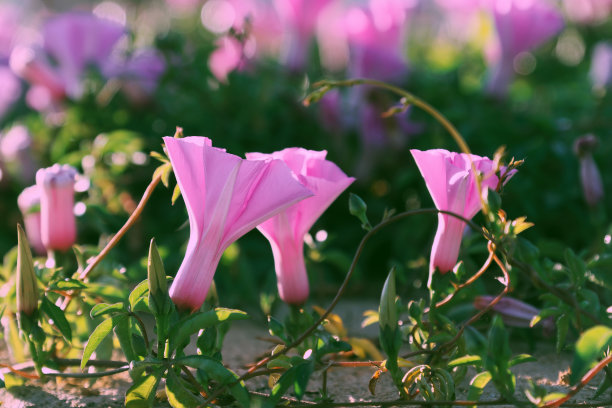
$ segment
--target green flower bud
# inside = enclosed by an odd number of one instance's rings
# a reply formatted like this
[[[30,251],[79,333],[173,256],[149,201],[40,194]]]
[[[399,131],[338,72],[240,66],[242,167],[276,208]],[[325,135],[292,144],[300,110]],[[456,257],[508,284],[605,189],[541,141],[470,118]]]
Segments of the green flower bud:
[[[148,274],[149,296],[149,303],[151,307],[156,308],[155,313],[161,313],[164,309],[165,304],[169,298],[165,270],[154,239],[151,239],[148,261]]]
[[[25,232],[19,224],[17,225],[18,239],[17,277],[16,289],[17,309],[18,313],[23,313],[27,315],[31,315],[38,309],[38,291],[37,280],[34,269],[31,250]]]

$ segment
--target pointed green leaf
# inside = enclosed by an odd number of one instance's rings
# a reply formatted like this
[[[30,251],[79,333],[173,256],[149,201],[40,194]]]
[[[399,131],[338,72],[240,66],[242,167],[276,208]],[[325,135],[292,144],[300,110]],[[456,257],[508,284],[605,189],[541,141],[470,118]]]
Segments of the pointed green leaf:
[[[521,354],[511,358],[508,363],[508,367],[512,367],[516,365],[529,362],[534,362],[538,360],[532,356],[528,354]]]
[[[203,404],[204,400],[200,398],[190,391],[181,383],[181,379],[176,375],[171,368],[168,372],[166,379],[166,393],[168,397],[168,401],[173,408],[194,408]]]
[[[448,363],[449,368],[450,367],[463,366],[467,365],[480,366],[482,365],[482,360],[481,356],[475,355],[466,355],[453,360]]]
[[[141,282],[133,289],[128,298],[131,309],[134,310],[135,307],[138,301],[145,296],[149,289],[148,282],[149,281],[145,280]]]
[[[484,390],[484,389],[491,379],[492,377],[490,372],[486,371],[478,374],[474,377],[470,383],[470,385],[467,397],[468,401],[478,401]],[[476,406],[474,405],[469,408],[475,408]]]
[[[81,362],[81,370],[83,370],[92,354],[102,342],[107,335],[111,332],[113,328],[123,320],[127,318],[127,314],[123,314],[114,316],[105,320],[99,324],[90,336],[86,345],[85,346]]]
[[[41,305],[41,309],[44,314],[50,319],[51,319],[60,332],[64,338],[70,342],[72,341],[72,331],[70,325],[65,316],[64,312],[59,307],[54,304],[45,296],[42,300]]]
[[[125,404],[125,408],[149,408],[153,406],[156,390],[162,375],[162,369],[156,369],[152,372],[145,376],[138,378],[126,393]]]
[[[178,184],[176,184],[174,188],[171,200],[171,204],[174,205],[177,199],[181,196],[181,192],[180,188]]]
[[[198,312],[191,315],[187,318],[179,322],[172,327],[168,336],[169,342],[169,347],[170,351],[174,351],[179,346],[186,343],[191,335],[195,334],[200,330],[226,321],[241,320],[247,319],[248,315],[244,312],[236,309],[217,308],[207,312]]]
[[[576,343],[574,359],[571,368],[570,382],[574,385],[589,369],[593,367],[602,356],[605,350],[612,345],[612,329],[605,326],[599,325],[589,329],[582,334]]]
[[[218,361],[208,357],[200,355],[193,355],[176,360],[176,363],[184,365],[204,371],[207,375],[210,378],[221,384],[227,385],[231,394],[241,406],[246,408],[250,406],[250,401],[248,392],[245,387],[244,382],[237,382],[238,376],[230,370],[225,367]]]
[[[93,318],[101,316],[105,314],[126,312],[124,305],[121,301],[117,303],[111,304],[103,303],[97,304],[92,308],[89,315]]]

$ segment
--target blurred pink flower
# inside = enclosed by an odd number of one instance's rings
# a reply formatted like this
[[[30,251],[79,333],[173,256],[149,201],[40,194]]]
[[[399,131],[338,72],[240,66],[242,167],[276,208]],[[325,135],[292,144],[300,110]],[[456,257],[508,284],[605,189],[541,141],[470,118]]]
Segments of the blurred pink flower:
[[[77,172],[72,166],[55,164],[51,167],[38,170],[36,177],[36,183],[41,196],[41,235],[44,246],[49,250],[69,250],[76,240],[76,224],[74,212],[74,186]]]
[[[22,89],[21,88],[21,84],[19,80],[8,67],[0,66],[0,119],[8,112],[16,101],[20,98]]]
[[[314,37],[318,19],[321,13],[334,0],[275,0],[274,4],[278,13],[283,29],[283,43],[281,53],[281,58],[290,69],[297,70],[303,69],[306,64],[311,43]]]
[[[43,27],[44,49],[57,63],[57,73],[64,83],[66,92],[71,98],[79,98],[82,94],[82,79],[87,68],[92,65],[101,70],[108,60],[117,42],[127,33],[124,27],[113,21],[97,17],[92,14],[82,13],[65,13],[49,19]]]
[[[495,173],[494,162],[488,158],[471,155],[471,161],[467,154],[451,152],[441,149],[421,151],[412,148],[411,153],[419,169],[437,209],[452,212],[469,219],[475,216],[481,208],[480,195],[485,193],[486,189],[495,189],[498,183],[498,178]],[[438,213],[438,228],[434,239],[430,261],[430,277],[436,269],[442,273],[446,273],[454,268],[458,258],[462,236],[466,225],[463,221],[449,215]],[[481,192],[477,191],[475,176],[470,163],[473,162],[475,169],[482,174]]]
[[[227,76],[234,70],[240,67],[243,55],[243,45],[236,39],[229,36],[225,36],[218,39],[216,43],[218,47],[210,56],[208,62],[209,68],[218,81],[223,82],[227,82]]]
[[[184,260],[170,289],[170,295],[176,305],[182,308],[196,310],[202,305],[212,282],[215,271],[223,253],[230,244],[267,219],[299,201],[313,194],[295,179],[287,166],[281,160],[245,160],[212,146],[210,139],[203,137],[191,137],[181,138],[165,137],[164,141],[188,212],[190,224],[190,237]]]
[[[371,78],[383,81],[397,81],[403,79],[409,70],[403,52],[403,42],[405,35],[405,24],[407,17],[407,9],[400,7],[382,7],[382,2],[375,8],[366,9],[354,7],[347,11],[344,22],[350,49],[350,59],[349,66],[350,76]]]
[[[41,203],[40,192],[38,186],[34,185],[24,189],[17,199],[18,206],[23,216],[26,233],[29,242],[31,246],[37,254],[42,255],[46,254],[46,249],[42,241],[41,232],[41,218],[40,201]]]
[[[520,53],[528,51],[539,46],[561,31],[564,25],[563,17],[554,5],[545,0],[489,0],[488,7],[493,15],[498,38],[499,56],[489,80],[488,87],[489,92],[496,95],[504,95],[508,85],[514,75],[513,62]]]
[[[105,65],[103,72],[107,78],[116,78],[121,80],[123,91],[133,103],[144,103],[149,99],[156,89],[159,79],[164,73],[166,66],[164,59],[160,53],[153,49],[140,49],[127,59],[118,59]]]
[[[26,127],[22,125],[14,125],[6,132],[0,141],[0,154],[3,159],[16,177],[21,181],[28,184],[34,181],[35,174],[38,166],[35,162],[31,149],[32,141],[31,135]]]
[[[314,195],[295,204],[259,225],[258,229],[270,242],[274,256],[279,294],[282,300],[291,304],[301,304],[305,302],[309,293],[309,285],[304,260],[303,249],[304,237],[316,221],[338,196],[353,182],[354,178],[346,176],[338,166],[325,159],[327,151],[313,151],[300,148],[288,148],[271,154],[253,153],[247,153],[246,157],[250,160],[257,160],[278,159],[287,164],[292,171],[295,178],[302,182],[304,186],[311,190]]]
[[[603,88],[609,85],[612,81],[612,45],[608,42],[600,42],[594,47],[593,51],[589,76],[595,88]]]
[[[598,24],[604,22],[609,16],[612,11],[612,0],[563,0],[563,6],[569,20],[581,23],[592,24],[590,23]]]
[[[19,22],[21,21],[22,15],[21,10],[13,4],[0,4],[0,60],[8,58],[12,49],[15,44],[16,35],[20,27]]]

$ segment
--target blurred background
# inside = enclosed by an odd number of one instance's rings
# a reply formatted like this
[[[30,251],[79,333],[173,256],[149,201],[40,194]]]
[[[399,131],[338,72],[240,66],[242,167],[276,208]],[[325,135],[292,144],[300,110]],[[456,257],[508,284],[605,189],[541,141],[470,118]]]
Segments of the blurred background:
[[[512,219],[524,215],[536,226],[524,234],[554,261],[562,258],[565,245],[582,254],[600,253],[609,245],[612,178],[612,101],[608,92],[612,79],[612,0],[261,0],[59,1],[1,0],[0,15],[0,253],[9,264],[16,241],[15,224],[23,219],[16,197],[34,182],[35,170],[57,163],[72,164],[80,171],[77,189],[78,244],[91,256],[121,227],[134,209],[159,162],[149,156],[150,151],[162,152],[161,139],[182,126],[185,135],[206,135],[217,146],[241,156],[250,151],[270,152],[293,146],[328,151],[328,158],[358,180],[348,189],[366,200],[371,221],[379,221],[385,211],[434,206],[408,149],[459,149],[443,128],[423,112],[413,109],[385,119],[380,115],[398,102],[396,95],[366,87],[330,91],[319,103],[306,107],[301,103],[310,86],[318,80],[363,77],[378,79],[403,87],[434,105],[455,124],[475,154],[491,157],[502,144],[510,156],[526,162],[504,189],[503,207]],[[377,296],[390,267],[397,267],[400,292],[408,296],[424,290],[436,216],[418,216],[394,225],[370,242],[348,294]],[[148,241],[155,236],[169,274],[173,275],[180,265],[189,234],[186,211],[181,198],[171,207],[172,188],[158,187],[141,219],[98,271],[97,276],[112,275],[133,283],[145,279]],[[314,301],[334,295],[362,235],[359,222],[348,214],[348,193],[343,194],[314,226],[305,248]],[[263,305],[264,310],[274,301],[276,290],[272,253],[265,238],[254,230],[227,250],[214,280],[224,306]],[[468,268],[476,268],[486,254],[485,242],[467,231],[463,254]]]

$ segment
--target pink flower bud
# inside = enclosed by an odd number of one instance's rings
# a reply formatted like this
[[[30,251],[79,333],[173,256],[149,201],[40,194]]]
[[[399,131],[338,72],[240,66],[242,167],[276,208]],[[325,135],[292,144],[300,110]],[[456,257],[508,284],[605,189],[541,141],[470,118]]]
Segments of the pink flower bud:
[[[526,328],[531,326],[532,319],[540,313],[540,310],[526,303],[511,297],[504,297],[492,307],[492,310],[500,315],[504,323],[509,326]],[[474,300],[474,307],[479,310],[484,309],[496,296],[486,295],[484,296],[477,296]],[[545,330],[551,330],[554,324],[551,318],[543,319],[541,323]]]
[[[576,140],[574,144],[574,153],[579,157],[580,175],[580,180],[585,200],[589,206],[594,207],[603,199],[604,193],[603,184],[599,170],[593,158],[592,153],[599,144],[598,138],[590,133]]]
[[[38,186],[34,185],[26,188],[23,191],[18,197],[17,202],[23,217],[27,236],[30,244],[37,254],[42,255],[46,253],[46,249],[42,242],[41,231],[41,227],[40,194]]]
[[[74,205],[74,185],[77,172],[72,166],[55,164],[51,167],[39,170],[36,175],[36,180],[41,196],[41,228],[42,242],[48,250],[67,250],[73,245],[76,239],[76,223],[73,209]]]

